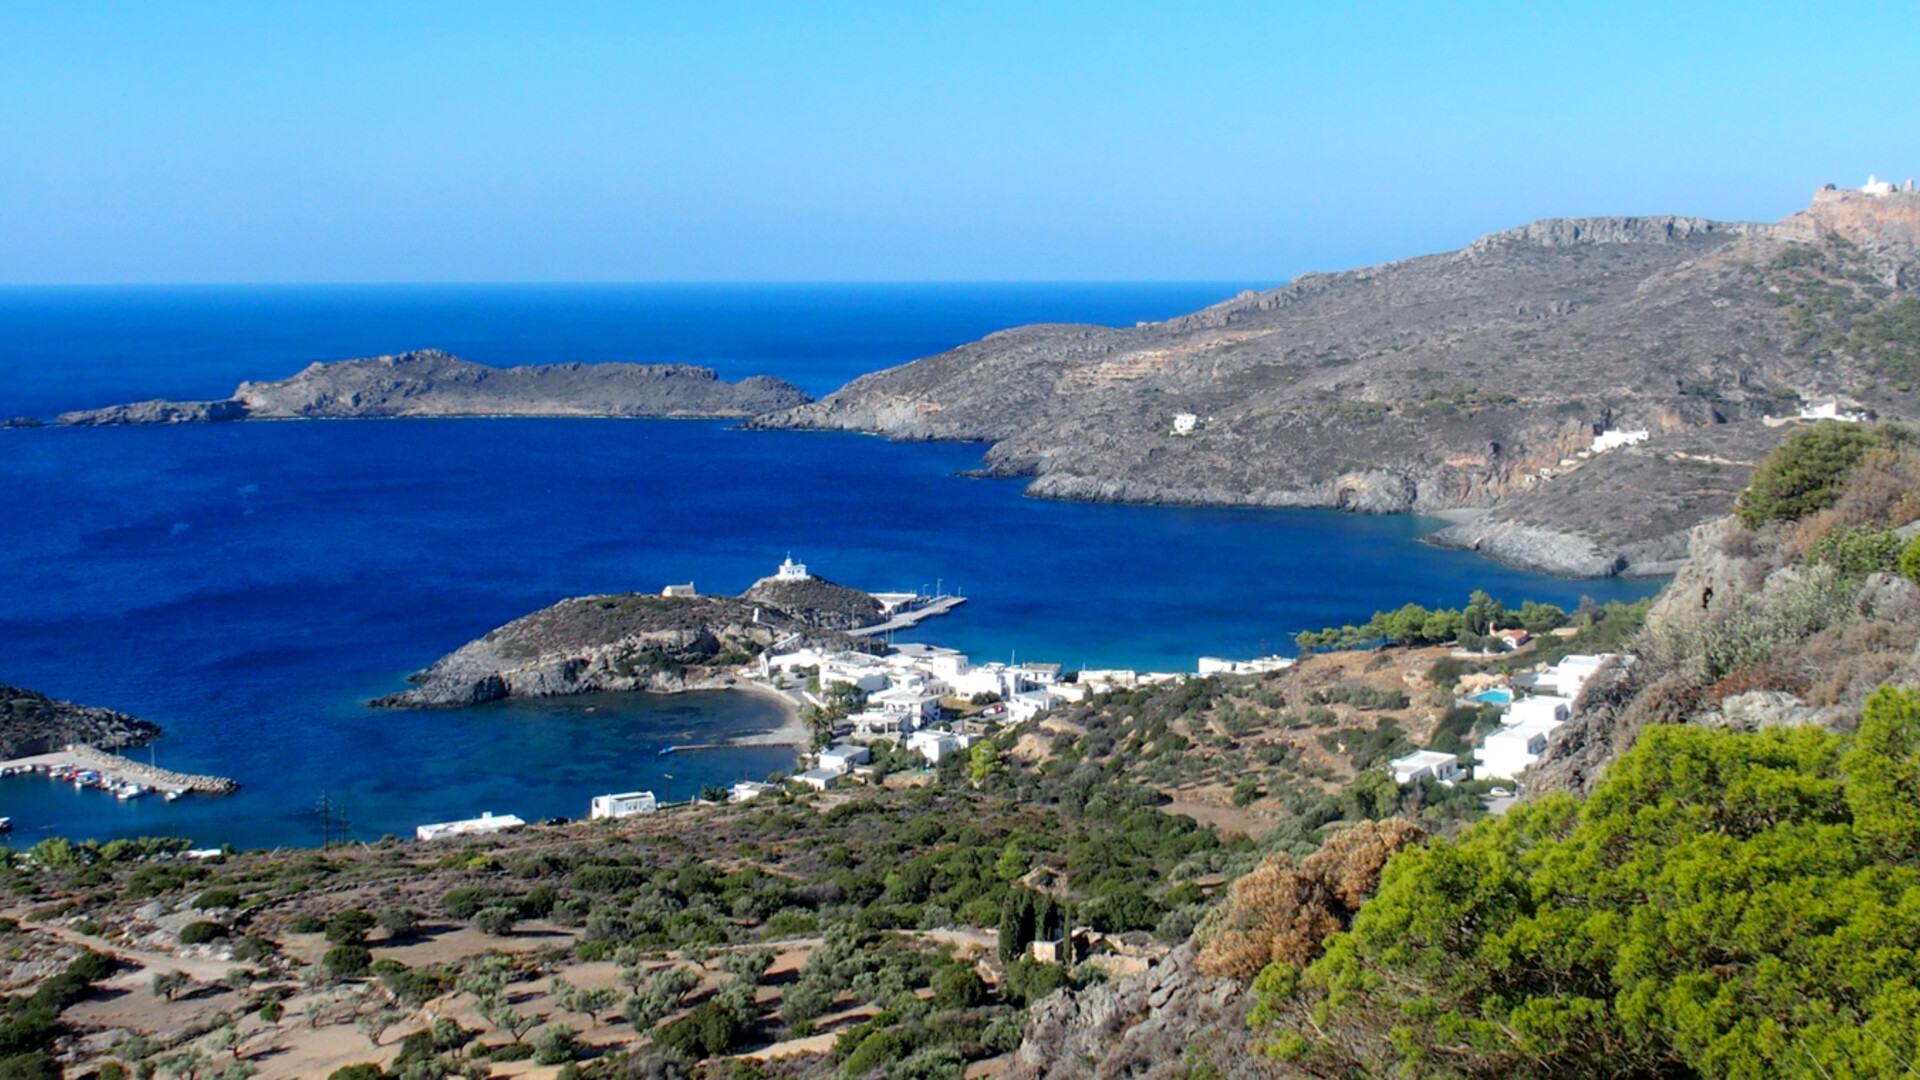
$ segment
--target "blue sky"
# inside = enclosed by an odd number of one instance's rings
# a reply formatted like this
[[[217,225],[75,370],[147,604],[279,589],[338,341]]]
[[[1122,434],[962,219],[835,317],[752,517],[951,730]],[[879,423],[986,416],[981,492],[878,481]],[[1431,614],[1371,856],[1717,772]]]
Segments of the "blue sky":
[[[1555,215],[1670,212],[1771,220],[1801,207],[1817,184],[1920,173],[1919,4],[1645,4],[861,3],[112,3],[0,1],[0,283],[1028,279],[1267,280],[1456,247],[1489,230]]]

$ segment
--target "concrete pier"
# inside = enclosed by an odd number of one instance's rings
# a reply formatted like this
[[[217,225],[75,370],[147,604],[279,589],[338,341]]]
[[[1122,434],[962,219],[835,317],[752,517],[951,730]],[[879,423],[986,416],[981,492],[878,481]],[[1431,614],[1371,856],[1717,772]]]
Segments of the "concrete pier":
[[[61,751],[0,762],[0,775],[24,771],[47,772],[65,768],[97,771],[110,780],[131,782],[160,791],[224,794],[238,790],[239,784],[230,778],[180,773],[147,765],[85,744],[71,744]]]
[[[941,596],[930,601],[926,604],[898,614],[884,622],[847,631],[853,636],[877,636],[911,627],[926,619],[945,614],[966,601],[964,597],[954,596]]]

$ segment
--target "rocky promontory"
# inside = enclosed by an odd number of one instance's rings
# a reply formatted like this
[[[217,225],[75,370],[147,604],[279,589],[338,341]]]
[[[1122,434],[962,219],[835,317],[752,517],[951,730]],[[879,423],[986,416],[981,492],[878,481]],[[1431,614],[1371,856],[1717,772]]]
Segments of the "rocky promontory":
[[[0,761],[58,751],[69,744],[84,744],[107,749],[117,749],[141,745],[161,735],[160,726],[124,713],[57,700],[31,690],[0,684]]]
[[[513,416],[651,418],[744,418],[801,405],[812,399],[792,383],[759,375],[732,383],[720,380],[712,369],[682,364],[575,363],[497,368],[467,361],[434,349],[372,358],[315,363],[291,378],[274,382],[242,382],[229,400],[181,402],[158,400],[62,414],[56,423],[78,426],[210,422],[265,419]]]
[[[1824,190],[1808,208],[1777,223],[1727,223],[1687,217],[1557,218],[1486,236],[1461,250],[1356,270],[1304,275],[1278,289],[1251,291],[1185,317],[1126,328],[1074,325],[1023,326],[856,380],[820,401],[749,420],[748,427],[856,430],[900,438],[990,441],[979,475],[1023,478],[1034,497],[1161,504],[1332,508],[1367,513],[1483,512],[1437,539],[1522,566],[1572,576],[1669,572],[1684,555],[1689,528],[1727,512],[1749,468],[1791,429],[1779,423],[1821,405],[1893,418],[1920,416],[1920,360],[1908,325],[1920,316],[1920,194]],[[1644,442],[1595,445],[1603,432],[1644,433]]]
[[[551,697],[603,691],[677,692],[734,685],[730,670],[749,662],[775,644],[790,639],[832,648],[871,649],[874,643],[839,632],[872,621],[854,618],[844,594],[857,591],[814,579],[822,608],[775,602],[764,595],[671,597],[629,593],[569,598],[500,627],[452,652],[410,679],[415,687],[371,702],[378,707],[466,706],[509,697]]]

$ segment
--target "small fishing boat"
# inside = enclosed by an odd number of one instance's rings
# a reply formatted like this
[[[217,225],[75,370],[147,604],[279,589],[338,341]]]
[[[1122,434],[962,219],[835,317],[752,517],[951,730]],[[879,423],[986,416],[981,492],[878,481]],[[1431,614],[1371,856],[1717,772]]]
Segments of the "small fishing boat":
[[[6,832],[11,831],[12,827],[11,817],[0,817],[0,832]]]

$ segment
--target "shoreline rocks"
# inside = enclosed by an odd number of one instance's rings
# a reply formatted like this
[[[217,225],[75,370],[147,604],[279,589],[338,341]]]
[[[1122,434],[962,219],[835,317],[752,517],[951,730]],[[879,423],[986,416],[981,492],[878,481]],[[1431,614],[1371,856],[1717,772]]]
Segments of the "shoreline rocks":
[[[60,751],[70,744],[84,744],[107,749],[120,749],[143,745],[163,734],[159,725],[124,713],[50,698],[36,691],[0,684],[0,761]]]

